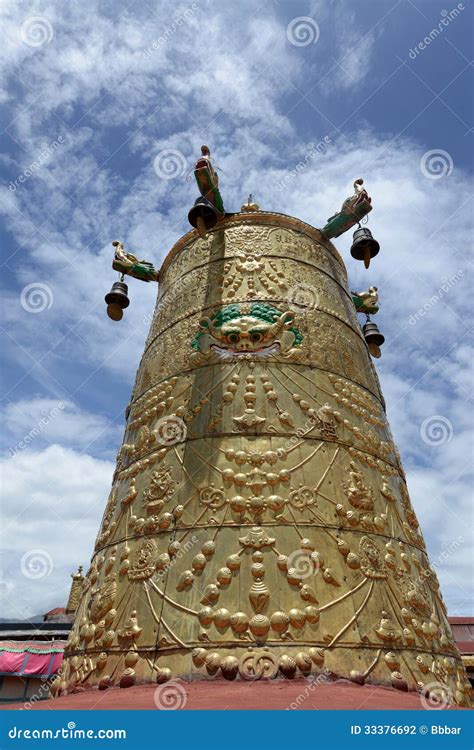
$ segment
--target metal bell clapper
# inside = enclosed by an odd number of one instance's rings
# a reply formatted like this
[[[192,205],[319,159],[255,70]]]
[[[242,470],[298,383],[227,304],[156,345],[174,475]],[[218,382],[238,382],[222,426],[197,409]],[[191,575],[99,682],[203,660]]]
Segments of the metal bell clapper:
[[[107,304],[107,313],[110,318],[115,321],[121,320],[123,316],[123,310],[129,306],[130,302],[128,295],[128,285],[122,281],[113,283],[110,293],[106,294],[104,299]]]
[[[363,327],[363,334],[371,355],[376,358],[380,358],[381,354],[380,347],[384,344],[385,338],[378,328],[376,324],[371,321],[369,316],[367,316],[367,321]]]
[[[195,202],[188,214],[188,219],[191,225],[198,230],[199,236],[203,239],[205,239],[207,231],[211,229],[216,225],[219,218],[219,213],[211,202],[207,198],[200,196]]]
[[[353,243],[350,250],[352,257],[364,261],[365,268],[369,268],[371,258],[378,254],[380,247],[379,243],[373,238],[371,232],[367,227],[360,227],[353,233]]]

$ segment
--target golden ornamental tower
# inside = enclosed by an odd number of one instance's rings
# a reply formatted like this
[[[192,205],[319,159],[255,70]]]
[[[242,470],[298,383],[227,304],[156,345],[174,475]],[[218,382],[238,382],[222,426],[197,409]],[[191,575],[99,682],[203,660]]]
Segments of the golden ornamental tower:
[[[415,690],[434,683],[444,686],[451,702],[466,704],[469,687],[449,626],[437,579],[430,565],[387,420],[379,384],[357,316],[341,257],[323,232],[290,216],[261,211],[251,202],[239,213],[223,217],[210,232],[191,231],[177,242],[163,263],[156,309],[135,384],[112,487],[81,596],[58,687],[60,691],[181,680],[293,678],[318,674]]]

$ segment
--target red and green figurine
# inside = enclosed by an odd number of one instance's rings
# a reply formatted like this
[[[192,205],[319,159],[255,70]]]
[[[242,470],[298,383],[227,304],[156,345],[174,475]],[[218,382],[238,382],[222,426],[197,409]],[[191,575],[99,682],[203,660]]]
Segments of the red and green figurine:
[[[353,182],[354,194],[346,199],[343,203],[340,211],[329,218],[321,231],[329,238],[338,237],[358,223],[358,229],[354,232],[351,253],[352,257],[363,261],[366,268],[369,268],[370,260],[378,253],[380,248],[379,243],[373,238],[369,229],[360,225],[361,220],[365,218],[372,209],[372,201],[363,185],[364,181],[360,177]]]
[[[205,239],[207,231],[214,227],[220,219],[225,216],[225,211],[222,198],[218,186],[218,175],[211,161],[209,148],[205,145],[201,147],[201,155],[196,162],[194,170],[194,174],[200,195],[188,215],[188,219],[192,226],[196,228],[201,238]]]

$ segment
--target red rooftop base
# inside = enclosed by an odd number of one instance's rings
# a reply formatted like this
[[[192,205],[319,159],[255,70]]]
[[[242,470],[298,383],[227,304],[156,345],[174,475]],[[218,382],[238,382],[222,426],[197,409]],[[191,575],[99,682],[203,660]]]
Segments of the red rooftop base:
[[[418,710],[424,708],[420,695],[415,692],[404,692],[390,688],[367,685],[361,686],[342,680],[329,684],[317,685],[304,680],[260,682],[195,681],[189,683],[178,680],[173,680],[162,685],[142,685],[124,689],[112,688],[104,691],[90,690],[35,703],[31,706],[32,710],[237,710],[366,710],[374,709],[385,710]],[[15,703],[0,707],[9,710],[21,709],[25,703]],[[460,710],[451,705],[448,710]]]

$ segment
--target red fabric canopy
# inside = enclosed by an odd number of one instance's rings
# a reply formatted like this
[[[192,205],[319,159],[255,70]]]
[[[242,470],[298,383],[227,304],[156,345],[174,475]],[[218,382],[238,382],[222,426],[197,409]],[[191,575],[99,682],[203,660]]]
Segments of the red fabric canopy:
[[[32,675],[49,677],[57,673],[62,661],[65,645],[64,641],[43,642],[39,641],[0,641],[0,675],[12,675],[21,676]]]

